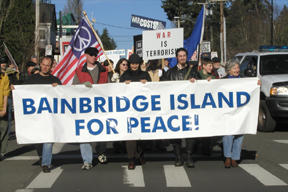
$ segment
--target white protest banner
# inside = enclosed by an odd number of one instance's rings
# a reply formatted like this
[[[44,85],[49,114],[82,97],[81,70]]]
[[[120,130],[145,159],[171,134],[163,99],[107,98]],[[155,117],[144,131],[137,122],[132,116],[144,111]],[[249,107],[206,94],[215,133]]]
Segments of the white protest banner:
[[[173,138],[207,137],[212,136],[244,134],[256,134],[259,103],[259,88],[256,78],[244,78],[242,79],[233,79],[213,80],[209,82],[205,80],[198,80],[194,83],[187,81],[175,81],[140,83],[132,83],[128,84],[122,83],[98,84],[89,89],[83,85],[60,86],[54,87],[50,85],[27,85],[15,86],[13,93],[15,112],[17,142],[21,144],[32,143],[55,142],[65,143],[103,141],[134,140],[168,139]]]
[[[167,58],[175,57],[176,51],[178,48],[183,47],[183,28],[175,28],[171,29],[161,30],[147,31],[143,31],[142,36],[143,34],[143,59],[145,60]]]

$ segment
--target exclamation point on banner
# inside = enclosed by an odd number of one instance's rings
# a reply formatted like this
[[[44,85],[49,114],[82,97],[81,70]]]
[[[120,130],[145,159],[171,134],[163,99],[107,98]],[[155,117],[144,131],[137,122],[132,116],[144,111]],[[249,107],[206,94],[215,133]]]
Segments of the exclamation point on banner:
[[[194,120],[195,130],[199,130],[199,115],[194,115]]]

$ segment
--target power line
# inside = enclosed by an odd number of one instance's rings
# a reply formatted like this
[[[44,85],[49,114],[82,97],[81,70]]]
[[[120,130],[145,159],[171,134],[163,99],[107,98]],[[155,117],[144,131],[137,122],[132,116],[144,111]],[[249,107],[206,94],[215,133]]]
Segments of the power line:
[[[95,24],[104,25],[104,26],[108,26],[116,28],[126,29],[131,30],[140,30],[138,29],[129,27],[125,27],[114,25],[104,23],[100,22],[96,21],[98,22],[93,23]]]

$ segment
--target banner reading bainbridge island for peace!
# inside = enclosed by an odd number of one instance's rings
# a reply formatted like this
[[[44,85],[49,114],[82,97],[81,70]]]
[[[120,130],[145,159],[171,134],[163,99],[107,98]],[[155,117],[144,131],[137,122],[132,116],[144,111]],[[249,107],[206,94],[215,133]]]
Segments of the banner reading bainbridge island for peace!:
[[[194,84],[187,81],[175,81],[125,84],[121,83],[101,84],[88,88],[83,85],[60,86],[54,87],[50,85],[28,85],[16,86],[13,92],[15,112],[17,142],[21,144],[51,142],[59,142],[63,143],[132,140],[142,140],[163,139],[216,136],[242,134],[256,134],[259,103],[259,88],[256,77],[241,79],[228,79],[205,81],[207,80],[197,80]]]

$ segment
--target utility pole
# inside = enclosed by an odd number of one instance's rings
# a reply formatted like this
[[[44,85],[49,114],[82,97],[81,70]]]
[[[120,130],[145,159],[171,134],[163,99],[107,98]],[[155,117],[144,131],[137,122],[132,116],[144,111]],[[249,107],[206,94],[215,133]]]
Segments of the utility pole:
[[[174,19],[177,19],[177,28],[180,28],[180,16],[174,16]]]
[[[59,14],[59,19],[60,23],[59,28],[59,41],[60,43],[60,38],[62,38],[62,11],[60,11]]]
[[[219,2],[220,6],[220,42],[221,58],[221,63],[224,64],[222,63],[226,62],[226,44],[225,46],[226,42],[226,37],[225,39],[226,35],[224,33],[225,31],[226,34],[226,29],[224,32],[224,24],[225,24],[224,21],[224,2],[228,1],[226,0],[207,0],[210,2],[215,2],[213,3]]]
[[[221,41],[220,41],[221,57],[221,62],[223,65],[224,61],[224,18],[223,20],[224,14],[223,1],[220,1],[220,32],[221,38],[220,36]]]
[[[271,33],[271,45],[275,44],[274,43],[273,39],[274,39],[273,35],[274,31],[273,33],[273,27],[274,19],[273,21],[274,15],[273,16],[274,12],[274,0],[271,0],[271,28],[270,26]]]
[[[35,3],[35,42],[34,49],[35,47],[34,53],[38,61],[39,54],[38,54],[39,38],[39,27],[40,11],[40,0],[36,0]]]

